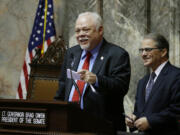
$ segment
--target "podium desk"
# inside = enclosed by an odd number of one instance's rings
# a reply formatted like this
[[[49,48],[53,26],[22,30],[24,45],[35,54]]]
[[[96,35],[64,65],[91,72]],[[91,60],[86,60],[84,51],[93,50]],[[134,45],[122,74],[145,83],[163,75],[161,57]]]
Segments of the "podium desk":
[[[4,134],[2,135],[8,134],[8,135],[12,134],[25,135],[34,134],[49,135],[47,134],[57,135],[61,133],[61,135],[65,134],[76,133],[80,134],[84,133],[90,134],[99,133],[108,134],[112,134],[112,124],[109,122],[103,119],[101,119],[81,110],[76,104],[58,101],[38,101],[9,99],[5,100],[6,99],[0,99],[0,134]]]

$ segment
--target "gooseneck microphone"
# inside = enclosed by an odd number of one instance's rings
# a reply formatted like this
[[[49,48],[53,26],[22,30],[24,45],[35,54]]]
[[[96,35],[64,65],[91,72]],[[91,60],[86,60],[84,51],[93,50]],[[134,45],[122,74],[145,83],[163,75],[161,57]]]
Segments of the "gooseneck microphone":
[[[74,65],[75,58],[73,54],[71,52],[70,56],[71,60],[70,67],[70,71],[71,79],[76,91],[78,92],[79,96],[79,105],[81,105],[81,94],[78,86],[73,77],[72,73],[72,69]]]

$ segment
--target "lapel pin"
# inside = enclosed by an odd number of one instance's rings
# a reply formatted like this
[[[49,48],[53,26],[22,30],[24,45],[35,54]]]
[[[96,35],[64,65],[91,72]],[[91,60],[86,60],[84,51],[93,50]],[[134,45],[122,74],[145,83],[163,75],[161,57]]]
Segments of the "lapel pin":
[[[100,59],[103,60],[104,58],[102,55]]]

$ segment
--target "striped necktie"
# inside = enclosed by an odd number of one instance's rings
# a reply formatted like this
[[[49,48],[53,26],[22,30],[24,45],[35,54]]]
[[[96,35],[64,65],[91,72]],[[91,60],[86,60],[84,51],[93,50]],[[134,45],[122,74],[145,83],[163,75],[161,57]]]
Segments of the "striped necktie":
[[[150,76],[149,82],[146,88],[145,101],[147,101],[151,92],[152,88],[154,84],[154,79],[156,76],[156,75],[153,71]]]

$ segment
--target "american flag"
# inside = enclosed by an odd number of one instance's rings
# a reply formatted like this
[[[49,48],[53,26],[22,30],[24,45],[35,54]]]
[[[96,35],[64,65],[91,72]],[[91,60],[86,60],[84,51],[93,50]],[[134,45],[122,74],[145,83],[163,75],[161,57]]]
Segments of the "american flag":
[[[46,51],[48,47],[55,39],[55,29],[53,13],[53,0],[39,0],[38,8],[37,9],[33,27],[29,42],[28,47],[26,51],[26,54],[24,62],[22,71],[21,72],[20,79],[18,87],[18,89],[16,97],[18,99],[26,99],[28,87],[28,83],[30,71],[30,68],[29,63],[31,63],[32,59],[35,55],[35,49],[37,48],[41,48],[41,54],[42,54]]]

